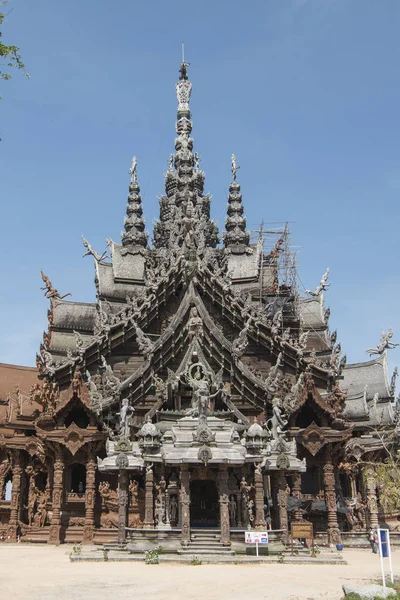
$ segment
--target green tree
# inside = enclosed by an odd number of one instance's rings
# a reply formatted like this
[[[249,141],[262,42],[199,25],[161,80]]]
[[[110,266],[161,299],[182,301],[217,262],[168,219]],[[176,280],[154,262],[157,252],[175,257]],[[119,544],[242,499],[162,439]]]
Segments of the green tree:
[[[23,70],[24,74],[29,77],[28,73],[24,72],[25,67],[17,46],[4,44],[1,40],[3,34],[2,29],[3,23],[6,15],[0,11],[0,79],[7,80],[11,78],[10,69],[16,68],[17,69]],[[0,5],[4,6],[7,2],[7,0],[3,0]]]

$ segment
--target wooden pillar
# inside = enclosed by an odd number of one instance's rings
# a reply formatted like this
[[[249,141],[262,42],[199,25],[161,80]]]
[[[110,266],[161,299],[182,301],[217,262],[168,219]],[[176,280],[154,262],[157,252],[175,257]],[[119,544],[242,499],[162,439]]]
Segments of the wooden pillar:
[[[242,501],[242,494],[238,492],[236,495],[237,509],[237,525],[240,529],[243,525],[243,521],[242,523],[243,516]]]
[[[125,543],[126,539],[127,516],[128,498],[128,477],[126,469],[120,467],[118,473],[118,504],[119,508],[118,517],[118,543],[121,544]]]
[[[230,537],[230,530],[229,507],[228,478],[228,471],[226,465],[221,465],[219,469],[218,480],[219,499],[220,509],[220,519],[221,539],[221,543],[225,546],[231,546]]]
[[[372,467],[366,467],[364,472],[366,493],[367,499],[367,506],[368,522],[369,528],[375,529],[379,527],[378,511],[376,489],[376,481],[375,472]]]
[[[288,534],[288,525],[287,502],[287,484],[284,472],[278,471],[276,474],[276,496],[277,512],[276,514],[278,523],[278,529],[286,530],[286,533],[284,533],[284,538],[287,538]]]
[[[7,537],[8,541],[13,542],[17,541],[21,509],[21,494],[22,472],[23,472],[22,465],[22,453],[19,449],[12,452],[12,484],[10,512],[9,522],[7,530]]]
[[[145,517],[143,525],[143,529],[154,529],[154,501],[153,497],[154,481],[154,476],[153,471],[151,466],[147,466],[146,469],[145,494]]]
[[[3,496],[5,492],[5,481],[6,477],[8,474],[10,466],[10,464],[8,456],[7,457],[0,465],[0,502],[3,498]]]
[[[357,490],[355,474],[352,471],[348,476],[349,481],[350,493],[351,498],[354,499],[357,497]]]
[[[170,516],[170,495],[168,489],[166,489],[165,492],[165,521],[166,529],[171,529]]]
[[[61,509],[63,497],[64,476],[65,464],[63,451],[61,447],[57,445],[55,452],[55,460],[53,466],[53,483],[52,506],[52,515],[49,533],[49,543],[57,544],[61,543]]]
[[[83,534],[83,543],[89,544],[93,543],[94,527],[95,490],[96,464],[96,459],[94,449],[91,445],[88,451],[88,454],[86,466],[86,482],[85,505],[85,522]]]
[[[328,536],[328,543],[331,545],[335,545],[341,543],[341,537],[337,517],[336,497],[335,486],[335,475],[331,455],[331,450],[328,448],[325,464],[323,468],[324,476],[324,483],[326,507],[327,512]]]
[[[190,539],[191,534],[190,529],[190,473],[187,465],[182,465],[180,473],[181,486],[180,491],[180,509],[181,519],[182,537],[181,542],[182,546],[188,546]]]
[[[260,468],[256,466],[254,474],[255,494],[255,529],[261,531],[266,529],[266,525],[264,513],[264,485],[263,476]]]
[[[298,500],[300,500],[301,496],[301,472],[297,472],[293,474],[292,495],[292,496]],[[299,507],[295,509],[294,514],[294,520],[298,521],[302,519],[302,513],[300,509],[300,507]]]

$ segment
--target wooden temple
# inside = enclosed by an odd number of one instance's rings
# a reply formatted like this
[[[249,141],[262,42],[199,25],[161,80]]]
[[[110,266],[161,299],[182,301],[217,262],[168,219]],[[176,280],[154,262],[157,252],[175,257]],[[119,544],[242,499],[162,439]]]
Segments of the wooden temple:
[[[205,176],[193,147],[190,97],[192,88],[184,61],[176,88],[178,104],[175,146],[165,177],[165,191],[150,247],[145,227],[135,158],[133,162],[121,244],[108,239],[110,257],[98,254],[84,238],[85,249],[94,258],[96,302],[78,303],[61,295],[43,272],[43,289],[49,301],[48,325],[34,369],[0,364],[0,533],[6,540],[101,543],[111,540],[172,538],[180,548],[191,548],[194,532],[202,529],[217,532],[219,548],[228,548],[246,529],[271,530],[287,541],[291,521],[308,520],[329,544],[338,544],[346,532],[364,532],[378,524],[381,510],[371,461],[385,455],[377,431],[392,432],[395,422],[394,377],[389,385],[386,353],[391,344],[389,333],[374,351],[376,358],[362,364],[348,365],[334,334],[329,332],[329,309],[324,308],[324,294],[329,286],[327,272],[316,289],[300,297],[295,278],[281,264],[287,255],[288,229],[281,231],[272,249],[266,252],[261,239],[251,244],[234,155],[225,227],[222,237],[210,216],[210,196],[204,193]]]

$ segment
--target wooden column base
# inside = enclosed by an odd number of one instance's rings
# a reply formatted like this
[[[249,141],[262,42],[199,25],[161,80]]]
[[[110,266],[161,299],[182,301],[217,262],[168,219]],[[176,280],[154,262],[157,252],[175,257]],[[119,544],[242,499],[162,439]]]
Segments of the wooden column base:
[[[93,544],[94,533],[94,529],[93,525],[85,525],[83,529],[83,538],[82,543],[85,544]]]
[[[337,527],[328,527],[327,536],[328,534],[328,544],[336,546],[336,544],[340,544],[341,542],[341,536],[340,529]]]
[[[48,542],[51,544],[55,544],[57,545],[61,543],[61,525],[50,525],[49,530],[49,537]]]
[[[18,525],[14,524],[12,524],[8,526],[7,531],[7,542],[15,542],[17,541],[18,533]]]

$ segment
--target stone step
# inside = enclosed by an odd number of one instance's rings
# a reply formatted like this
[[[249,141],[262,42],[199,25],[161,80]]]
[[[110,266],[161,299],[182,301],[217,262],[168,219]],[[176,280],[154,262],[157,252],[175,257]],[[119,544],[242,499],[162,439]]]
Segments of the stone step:
[[[228,556],[228,555],[232,556],[236,553],[232,550],[222,549],[200,549],[196,550],[189,548],[183,548],[178,550],[178,554],[191,555],[197,556],[198,555],[216,555],[221,556],[225,555]]]
[[[102,549],[109,551],[115,551],[113,550],[123,551],[127,551],[127,544],[121,544],[117,542],[113,541],[103,544]]]
[[[218,528],[196,528],[192,527],[191,530],[192,533],[197,534],[207,533],[208,534],[220,534],[221,530]]]
[[[224,546],[219,542],[215,544],[203,543],[195,543],[191,542],[189,545],[190,548],[197,549],[197,548],[202,549],[212,549],[225,548],[225,546]]]
[[[210,538],[191,538],[191,543],[205,543],[213,545],[218,544],[221,542],[219,535],[218,537],[209,539]]]

